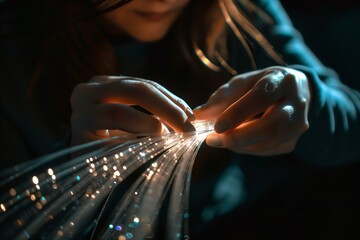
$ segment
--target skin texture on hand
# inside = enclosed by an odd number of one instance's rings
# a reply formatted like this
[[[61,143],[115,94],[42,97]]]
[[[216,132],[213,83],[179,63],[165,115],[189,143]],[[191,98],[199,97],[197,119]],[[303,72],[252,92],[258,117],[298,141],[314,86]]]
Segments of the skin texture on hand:
[[[311,90],[306,75],[299,71],[282,67],[271,67],[266,69],[247,73],[236,76],[229,81],[212,94],[207,103],[199,107],[194,110],[197,119],[215,119],[215,133],[209,135],[206,140],[207,144],[214,147],[227,148],[238,153],[262,156],[269,156],[288,153],[293,151],[299,138],[309,128],[308,118]]]
[[[180,132],[193,131],[194,129],[190,121],[194,120],[194,116],[189,106],[182,100],[157,83],[148,80],[130,77],[96,76],[87,83],[79,84],[74,90],[71,97],[72,113],[71,121],[72,125],[72,145],[78,144],[107,137],[109,137],[109,130],[115,130],[119,133],[160,133],[163,129],[163,124],[165,124],[174,130]],[[154,115],[147,114],[132,107],[136,105],[141,107]]]

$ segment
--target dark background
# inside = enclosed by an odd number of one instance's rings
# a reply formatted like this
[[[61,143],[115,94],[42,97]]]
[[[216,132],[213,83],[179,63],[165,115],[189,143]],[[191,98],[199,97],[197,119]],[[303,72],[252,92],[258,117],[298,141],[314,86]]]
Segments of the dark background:
[[[360,1],[352,0],[281,0],[282,4],[287,11],[295,26],[302,34],[306,43],[326,66],[333,68],[339,75],[341,80],[353,88],[360,90],[360,78],[359,74],[360,66]],[[307,236],[306,239],[360,239],[360,183],[360,163],[328,169],[320,169],[314,173],[303,187],[304,195],[303,203],[299,208],[304,214],[304,219],[300,219],[299,224],[303,224],[304,228],[298,227],[307,233],[299,232],[299,236]],[[352,143],[356,148],[360,147],[359,143]],[[300,201],[294,199],[295,203]]]
[[[287,11],[295,26],[302,34],[306,43],[321,60],[325,65],[334,69],[338,72],[342,81],[359,90],[360,88],[360,79],[358,75],[360,66],[360,1],[356,0],[281,0],[282,4]]]

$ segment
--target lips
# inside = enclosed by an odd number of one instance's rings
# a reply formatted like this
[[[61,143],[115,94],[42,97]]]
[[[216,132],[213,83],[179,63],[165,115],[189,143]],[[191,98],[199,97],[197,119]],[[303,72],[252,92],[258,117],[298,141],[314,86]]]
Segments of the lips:
[[[136,14],[145,19],[149,21],[159,21],[165,18],[171,14],[171,11],[157,12],[151,12],[139,11],[135,11]]]

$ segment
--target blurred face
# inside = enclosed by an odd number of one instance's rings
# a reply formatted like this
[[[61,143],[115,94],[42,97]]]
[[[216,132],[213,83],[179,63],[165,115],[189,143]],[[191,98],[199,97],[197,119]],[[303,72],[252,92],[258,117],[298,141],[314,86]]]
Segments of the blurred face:
[[[108,13],[104,14],[104,17],[110,31],[114,33],[120,33],[128,35],[139,41],[146,42],[156,41],[159,40],[165,36],[171,26],[178,17],[190,0],[133,0],[133,1]]]

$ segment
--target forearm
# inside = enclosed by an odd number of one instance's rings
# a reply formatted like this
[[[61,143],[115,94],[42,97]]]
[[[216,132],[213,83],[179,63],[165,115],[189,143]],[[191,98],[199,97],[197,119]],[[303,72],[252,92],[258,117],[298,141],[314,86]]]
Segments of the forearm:
[[[306,74],[312,87],[311,106],[309,116],[309,122],[310,128],[300,139],[295,150],[295,154],[315,164],[326,165],[334,165],[353,162],[360,159],[360,94],[358,90],[352,89],[342,83],[338,75],[330,69],[324,66],[305,44],[300,34],[293,26],[278,0],[263,0],[258,2],[260,7],[274,19],[274,24],[272,27],[263,29],[264,33],[273,46],[282,56],[288,67],[301,71]],[[355,79],[347,79],[349,82]],[[265,66],[270,63],[263,63]]]
[[[309,115],[309,122],[310,128],[300,139],[294,152],[303,159],[310,161],[315,164],[332,166],[340,164],[349,163],[360,159],[360,126],[359,122],[360,112],[360,94],[359,92],[344,85],[335,79],[328,78],[326,82],[322,81],[317,73],[310,68],[302,66],[292,66],[305,73],[311,81],[313,89],[312,104]]]

